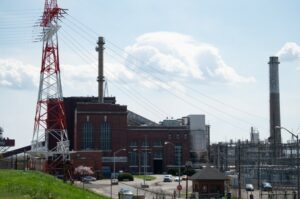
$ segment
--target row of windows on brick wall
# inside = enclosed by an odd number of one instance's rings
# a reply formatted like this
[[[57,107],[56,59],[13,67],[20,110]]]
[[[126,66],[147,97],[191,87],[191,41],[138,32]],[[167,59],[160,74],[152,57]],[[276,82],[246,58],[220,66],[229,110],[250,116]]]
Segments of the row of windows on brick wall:
[[[100,124],[100,133],[99,131],[100,138],[100,149],[103,150],[111,150],[111,126],[109,123],[105,122],[104,122]],[[83,125],[83,136],[82,149],[93,149],[93,127],[91,122],[85,122]]]

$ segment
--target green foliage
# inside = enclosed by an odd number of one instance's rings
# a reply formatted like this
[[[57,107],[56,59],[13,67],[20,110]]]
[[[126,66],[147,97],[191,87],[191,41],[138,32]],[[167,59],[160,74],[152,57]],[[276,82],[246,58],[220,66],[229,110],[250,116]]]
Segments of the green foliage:
[[[66,183],[52,176],[39,172],[34,171],[30,171],[6,170],[0,170],[0,199],[8,198],[33,199],[63,199],[67,198],[78,199],[105,199],[106,197],[98,195],[89,191],[81,189]]]
[[[174,176],[178,175],[178,169],[177,169],[171,168],[173,169],[170,169],[166,172],[169,174]]]
[[[187,169],[189,170],[185,170],[183,173],[184,175],[191,176],[195,174],[197,172],[193,169]]]
[[[195,174],[196,171],[194,169],[190,168],[187,170],[185,168],[181,168],[181,173],[179,174],[184,175],[193,176],[191,175]],[[177,168],[171,168],[173,169],[169,169],[167,173],[174,176],[178,176],[179,172],[179,169]]]
[[[150,176],[146,175],[145,178],[146,181],[151,181],[156,179],[156,177],[154,176]],[[140,179],[144,179],[144,175],[134,175],[134,177]]]
[[[118,180],[121,181],[128,180],[129,181],[133,181],[134,179],[133,175],[129,173],[122,173],[118,175]]]

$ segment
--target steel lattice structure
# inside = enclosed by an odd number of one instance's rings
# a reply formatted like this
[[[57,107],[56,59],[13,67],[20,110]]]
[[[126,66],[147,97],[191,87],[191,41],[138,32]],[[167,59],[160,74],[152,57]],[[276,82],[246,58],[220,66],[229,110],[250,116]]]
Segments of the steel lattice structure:
[[[69,142],[67,134],[66,122],[63,98],[60,73],[59,56],[57,31],[59,30],[58,20],[65,14],[65,10],[58,7],[56,0],[45,0],[44,12],[40,24],[43,30],[43,35],[42,39],[43,43],[43,49],[41,67],[39,89],[35,115],[34,128],[30,153],[33,163],[36,157],[45,160],[41,169],[47,172],[51,172],[57,168],[62,166],[65,161],[69,159]]]

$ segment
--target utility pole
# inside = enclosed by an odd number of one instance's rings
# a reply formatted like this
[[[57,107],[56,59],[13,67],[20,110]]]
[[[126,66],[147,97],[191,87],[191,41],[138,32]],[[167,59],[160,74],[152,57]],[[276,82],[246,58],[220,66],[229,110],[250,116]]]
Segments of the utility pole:
[[[147,144],[148,146],[147,141],[147,136],[145,136],[145,146],[144,161],[144,178],[143,179],[144,185],[142,186],[146,187],[146,181],[145,183],[146,178],[147,168],[148,163],[147,162],[148,157],[147,156],[148,151],[147,150]]]
[[[241,167],[240,163],[241,164],[240,160],[241,162],[241,152],[240,143],[240,139],[238,142],[238,198],[241,199],[241,170],[240,165]]]
[[[260,166],[261,156],[260,147],[260,143],[258,143],[258,161],[257,165],[258,163],[257,168],[257,179],[258,189],[260,189]]]

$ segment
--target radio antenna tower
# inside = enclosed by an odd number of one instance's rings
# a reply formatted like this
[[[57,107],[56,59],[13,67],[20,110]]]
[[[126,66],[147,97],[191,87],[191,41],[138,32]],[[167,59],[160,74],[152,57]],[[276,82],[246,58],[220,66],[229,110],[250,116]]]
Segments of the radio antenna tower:
[[[69,142],[66,127],[66,122],[63,98],[61,83],[59,59],[57,30],[61,27],[57,24],[61,17],[66,13],[65,9],[59,8],[56,0],[45,0],[44,12],[40,24],[42,28],[42,35],[43,47],[41,67],[39,88],[34,125],[34,129],[33,134],[30,153],[32,166],[36,169],[51,173],[53,173],[58,169],[62,169],[64,166],[66,161],[70,159],[69,148]]]

